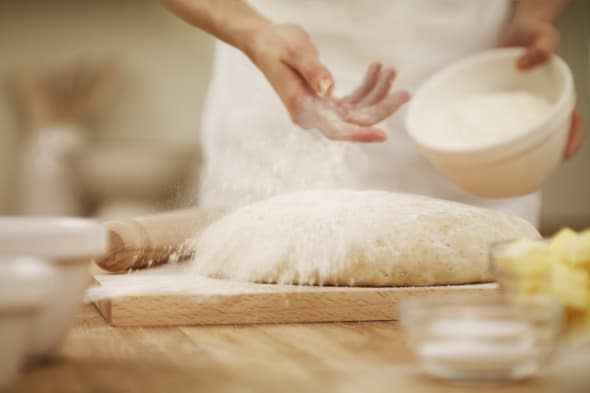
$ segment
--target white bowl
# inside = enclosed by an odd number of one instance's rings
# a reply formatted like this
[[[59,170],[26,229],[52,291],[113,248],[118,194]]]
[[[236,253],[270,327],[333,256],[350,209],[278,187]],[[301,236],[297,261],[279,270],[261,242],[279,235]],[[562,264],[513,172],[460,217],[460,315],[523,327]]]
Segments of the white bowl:
[[[30,357],[43,358],[53,355],[59,348],[66,336],[80,306],[86,289],[90,283],[89,263],[90,257],[78,259],[67,263],[52,262],[58,273],[56,279],[59,288],[52,295],[49,303],[45,305],[35,319],[33,326],[33,334],[29,351]]]
[[[48,301],[34,321],[34,329],[29,354],[35,357],[43,357],[52,355],[62,342],[74,317],[80,306],[84,292],[90,282],[89,266],[92,258],[105,253],[107,245],[107,231],[104,225],[88,220],[71,218],[16,218],[2,217],[0,221],[0,254],[22,255],[27,254],[46,258],[56,270],[57,274],[55,279],[56,289],[48,299]]]
[[[570,127],[571,114],[576,101],[571,71],[562,59],[554,55],[551,60],[530,70],[522,71],[517,69],[516,61],[523,52],[523,48],[502,48],[485,51],[454,63],[433,76],[418,89],[409,105],[406,129],[422,153],[437,169],[466,191],[483,197],[512,197],[536,191],[560,163]],[[476,94],[515,90],[523,90],[547,99],[552,109],[530,129],[516,133],[513,138],[476,148],[462,148],[437,146],[428,137],[431,125],[429,118],[444,103]]]
[[[11,383],[18,374],[18,370],[24,362],[30,343],[34,322],[45,302],[54,289],[55,270],[46,262],[38,259],[30,258],[9,258],[0,260],[0,391],[4,391]]]

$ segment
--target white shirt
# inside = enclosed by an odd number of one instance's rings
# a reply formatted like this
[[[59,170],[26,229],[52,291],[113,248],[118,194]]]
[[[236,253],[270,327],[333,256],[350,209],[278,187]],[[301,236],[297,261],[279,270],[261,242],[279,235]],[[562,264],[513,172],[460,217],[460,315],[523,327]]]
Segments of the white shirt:
[[[223,43],[217,43],[213,75],[203,117],[202,144],[205,161],[200,190],[200,204],[204,206],[237,206],[284,192],[313,188],[341,188],[385,190],[420,194],[509,211],[537,224],[540,201],[539,193],[511,199],[483,199],[465,193],[434,169],[419,153],[405,132],[404,123],[405,109],[400,110],[380,125],[389,135],[388,142],[376,144],[361,144],[329,141],[317,132],[303,130],[293,124],[280,100],[260,71],[239,51]],[[298,23],[308,32],[319,51],[321,60],[332,72],[336,82],[336,95],[346,94],[360,83],[369,64],[375,60],[395,67],[399,73],[393,88],[413,91],[433,73],[457,59],[494,46],[511,10],[509,0],[302,0],[258,0],[250,2],[273,21]]]

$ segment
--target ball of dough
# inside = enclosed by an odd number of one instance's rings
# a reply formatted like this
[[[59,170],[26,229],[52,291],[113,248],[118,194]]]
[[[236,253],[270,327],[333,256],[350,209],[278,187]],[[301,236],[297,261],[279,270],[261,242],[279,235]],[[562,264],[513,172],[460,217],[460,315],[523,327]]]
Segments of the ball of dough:
[[[492,242],[520,238],[540,238],[534,227],[522,219],[505,213],[419,196],[377,191],[317,190],[285,194],[240,208],[218,220],[205,230],[194,242],[196,272],[201,275],[242,281],[289,284],[358,286],[408,286],[488,282],[494,280],[488,268],[488,247]]]

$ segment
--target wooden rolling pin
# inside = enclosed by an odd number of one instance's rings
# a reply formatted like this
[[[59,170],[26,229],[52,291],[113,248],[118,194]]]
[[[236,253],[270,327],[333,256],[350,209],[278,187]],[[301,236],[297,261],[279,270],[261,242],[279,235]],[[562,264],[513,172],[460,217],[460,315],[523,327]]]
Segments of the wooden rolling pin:
[[[101,268],[111,272],[125,272],[131,269],[139,269],[166,262],[173,255],[179,259],[189,258],[192,254],[190,247],[186,247],[186,241],[202,232],[209,224],[224,214],[227,210],[217,210],[193,208],[149,216],[109,221],[107,225],[109,234],[109,242],[108,251],[95,261]]]

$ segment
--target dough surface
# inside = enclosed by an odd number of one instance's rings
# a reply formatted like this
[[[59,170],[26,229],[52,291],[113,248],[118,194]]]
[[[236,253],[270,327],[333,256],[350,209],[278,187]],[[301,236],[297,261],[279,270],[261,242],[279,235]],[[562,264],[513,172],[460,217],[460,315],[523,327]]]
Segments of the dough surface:
[[[489,243],[518,238],[541,238],[535,228],[526,221],[509,214],[421,196],[377,191],[318,190],[285,194],[240,208],[213,223],[194,241],[196,273],[204,276],[254,282],[292,284],[358,286],[399,286],[457,284],[486,282],[494,280],[488,269],[487,251]]]

